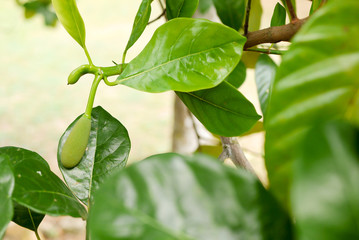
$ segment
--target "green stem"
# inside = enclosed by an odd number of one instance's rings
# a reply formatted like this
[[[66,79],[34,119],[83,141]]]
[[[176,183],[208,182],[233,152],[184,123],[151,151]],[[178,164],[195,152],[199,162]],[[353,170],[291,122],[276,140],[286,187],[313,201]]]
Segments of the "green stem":
[[[286,51],[276,50],[267,49],[255,48],[250,48],[243,50],[245,51],[260,52],[262,53],[271,54],[283,55],[285,52]]]
[[[93,66],[93,63],[88,51],[86,46],[85,44],[83,48],[89,63],[89,64]]]
[[[125,59],[127,54],[127,50],[128,50],[126,45],[126,49],[123,54],[121,68],[121,73],[123,70],[123,66],[125,62]]]
[[[106,85],[111,86],[115,86],[119,84],[115,82],[117,81],[110,82],[109,80],[108,82],[107,76],[104,76],[103,78]]]
[[[103,77],[103,76],[101,73],[100,75],[96,75],[91,87],[90,93],[87,104],[84,116],[88,118],[89,119],[91,119],[91,114],[94,102],[94,99],[96,94],[97,88],[99,84]]]
[[[41,240],[40,235],[39,237],[38,231],[33,219],[31,212],[29,208],[27,208],[29,216],[30,216],[31,221],[34,228],[34,232],[36,236],[37,240]]]
[[[125,67],[128,65],[126,64],[117,64],[119,65],[108,67],[100,67],[101,71],[102,69],[103,75],[108,77],[111,76],[120,75]]]
[[[37,228],[34,232],[36,236],[37,240],[41,240],[41,239],[38,233]]]

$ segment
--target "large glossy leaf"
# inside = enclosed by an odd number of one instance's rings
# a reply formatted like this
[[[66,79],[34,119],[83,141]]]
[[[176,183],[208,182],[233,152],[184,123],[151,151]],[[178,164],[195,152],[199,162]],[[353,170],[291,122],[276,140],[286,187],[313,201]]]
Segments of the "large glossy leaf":
[[[359,36],[359,1],[353,0],[346,1],[331,1],[314,14],[295,37],[289,51],[283,57],[283,61],[278,70],[269,104],[266,125],[266,164],[272,189],[284,203],[288,203],[288,192],[291,176],[291,164],[293,160],[293,151],[307,130],[313,123],[325,121],[332,118],[342,118],[346,116],[353,103],[359,88],[359,79],[357,75],[359,71],[359,46],[357,40]]]
[[[276,26],[280,26],[285,24],[286,18],[286,11],[284,7],[279,3],[277,3],[274,10],[271,20],[271,27]]]
[[[151,4],[153,0],[142,0],[141,4],[135,18],[133,25],[132,30],[129,41],[128,42],[125,49],[124,54],[125,55],[129,48],[131,48],[133,45],[139,38],[141,36],[147,25],[151,14]]]
[[[358,149],[359,143],[359,131],[347,124],[338,122],[317,126],[310,130],[308,134],[301,145],[301,151],[294,165],[293,187],[291,197],[292,201],[293,213],[296,220],[297,230],[299,236],[298,240],[314,239],[319,240],[359,239],[359,153]]]
[[[213,3],[216,9],[218,15],[222,22],[223,23],[228,26],[235,29],[235,30],[239,30],[242,27],[245,16],[246,2],[248,1],[244,0],[213,0]]]
[[[83,20],[78,10],[75,0],[52,0],[52,3],[58,18],[68,33],[84,48],[85,48],[85,28]]]
[[[322,0],[313,0],[312,3],[310,10],[310,14],[311,14],[317,10],[320,6],[322,4]]]
[[[247,132],[260,118],[251,102],[246,99],[239,91],[230,84],[225,81],[213,88],[188,93],[176,92],[177,95],[204,126],[211,132],[218,135],[230,137],[231,136],[238,136],[245,132]]]
[[[33,211],[28,208],[21,205],[15,202],[13,202],[14,206],[14,215],[12,221],[21,226],[29,229],[35,232],[38,228],[45,215]]]
[[[161,92],[170,90],[188,92],[213,87],[217,85],[225,79],[239,62],[245,40],[239,33],[221,24],[202,19],[177,18],[168,22],[157,29],[152,38],[143,51],[134,59],[129,63],[123,72],[116,81],[139,90],[150,92]]]
[[[71,169],[64,168],[61,163],[60,159],[62,148],[72,128],[81,115],[73,122],[70,125],[60,139],[58,149],[58,164],[65,180],[69,187],[82,202],[88,205],[92,198],[93,191],[97,189],[100,183],[114,171],[125,167],[128,157],[130,149],[130,140],[127,131],[123,125],[106,111],[101,106],[92,109],[91,124],[91,130],[86,151],[83,157],[78,165]]]
[[[196,10],[198,6],[199,2],[199,0],[166,0],[166,13],[168,20],[179,17],[192,17]]]
[[[196,155],[192,157],[186,157],[176,154],[163,154],[148,158],[121,171],[104,184],[95,195],[95,205],[90,209],[89,224],[90,233],[93,240],[102,239],[159,239],[197,239],[215,240],[222,239],[266,239],[287,240],[291,239],[291,224],[288,217],[282,210],[274,199],[263,187],[256,177],[244,171],[223,166],[217,159],[202,155]]]
[[[15,187],[12,195],[12,199],[23,206],[27,207],[36,212],[55,216],[64,215],[68,215],[74,217],[79,217],[86,218],[86,210],[66,186],[50,169],[46,161],[36,153],[28,150],[14,147],[4,147],[0,149],[0,155],[7,155],[10,161],[15,179]]]
[[[255,79],[257,87],[257,90],[261,108],[263,115],[265,115],[267,110],[268,100],[270,90],[270,86],[271,86],[274,80],[277,69],[277,65],[274,62],[269,56],[265,54],[261,54],[257,61],[255,71]]]
[[[7,226],[11,220],[13,215],[13,206],[11,198],[13,191],[15,183],[13,173],[10,165],[8,156],[6,155],[0,154],[0,211],[1,215],[0,220],[0,240],[4,234],[6,230]]]
[[[240,61],[233,71],[230,74],[226,79],[226,81],[236,88],[238,88],[242,85],[246,78],[246,68],[243,62],[241,61]]]

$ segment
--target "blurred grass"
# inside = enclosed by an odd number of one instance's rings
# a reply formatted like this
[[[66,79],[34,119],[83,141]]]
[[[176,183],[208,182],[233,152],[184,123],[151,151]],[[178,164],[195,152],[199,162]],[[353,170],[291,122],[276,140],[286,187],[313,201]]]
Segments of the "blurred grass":
[[[81,48],[66,32],[59,23],[55,28],[45,27],[41,16],[26,20],[23,15],[23,9],[17,6],[13,0],[1,1],[0,14],[0,85],[0,146],[12,145],[30,149],[39,153],[49,162],[53,170],[58,173],[56,159],[56,151],[59,138],[73,119],[84,111],[92,79],[88,77],[83,78],[75,85],[67,87],[67,76],[73,69],[87,62]],[[153,154],[170,150],[172,115],[172,93],[150,94],[138,91],[122,86],[109,87],[101,83],[95,101],[95,105],[101,105],[115,117],[128,129],[132,144],[132,150],[130,156],[130,161],[136,161]],[[85,1],[79,0],[78,5],[85,22],[87,33],[87,46],[95,64],[102,66],[108,66],[113,65],[111,60],[119,62],[131,31],[134,17],[141,0],[111,0],[101,1],[89,0]],[[140,40],[128,53],[128,61],[136,55],[149,40],[153,32],[162,22],[158,22],[149,26]],[[152,19],[161,12],[158,4],[153,3]]]

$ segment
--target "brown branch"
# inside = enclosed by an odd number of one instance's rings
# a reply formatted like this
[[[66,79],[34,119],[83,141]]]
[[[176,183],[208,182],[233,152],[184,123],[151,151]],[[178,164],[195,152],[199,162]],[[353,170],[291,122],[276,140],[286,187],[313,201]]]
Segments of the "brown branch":
[[[245,49],[264,43],[276,43],[282,41],[290,41],[290,40],[298,31],[305,22],[306,22],[307,18],[303,19],[297,19],[297,20],[285,25],[272,27],[252,32],[249,32],[247,36],[247,41],[244,47],[244,49]]]
[[[222,145],[223,147],[223,151],[219,157],[219,159],[223,161],[227,158],[230,158],[235,165],[240,168],[242,168],[254,174],[255,174],[255,172],[251,165],[245,156],[240,146],[236,137],[223,137],[221,136]]]
[[[286,0],[286,4],[288,9],[291,20],[292,21],[294,21],[298,19],[295,11],[291,0]]]
[[[247,6],[246,9],[246,16],[244,26],[244,35],[246,36],[248,33],[249,23],[249,19],[251,7],[251,0],[248,0]]]

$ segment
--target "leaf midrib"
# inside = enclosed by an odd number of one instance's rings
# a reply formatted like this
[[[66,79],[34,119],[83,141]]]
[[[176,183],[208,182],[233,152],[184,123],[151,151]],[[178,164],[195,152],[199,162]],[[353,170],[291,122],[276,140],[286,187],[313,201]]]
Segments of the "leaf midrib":
[[[231,114],[246,118],[251,119],[255,119],[256,117],[257,116],[252,116],[236,112],[229,109],[213,103],[190,92],[187,93],[183,92],[183,94],[187,94],[193,97],[210,105],[221,110],[231,113]]]
[[[62,194],[64,193],[50,191],[44,190],[28,190],[23,192],[28,193],[38,193],[51,194],[61,196],[69,199],[76,202],[77,203],[79,202],[75,199],[77,198],[71,197],[70,195]]]
[[[222,45],[211,48],[204,51],[202,51],[195,53],[183,56],[169,61],[158,65],[149,69],[143,71],[135,74],[118,80],[118,82],[119,84],[130,79],[135,78],[140,75],[145,74],[149,72],[167,65],[173,63],[171,62],[179,61],[185,58],[194,56],[202,54],[210,51],[224,47],[227,45],[234,43],[238,43],[234,41],[231,42],[228,42]],[[126,69],[130,69],[128,67],[128,65]],[[127,64],[130,65],[131,63]],[[118,76],[121,77],[121,76],[122,75]]]
[[[78,32],[82,47],[86,46],[85,45],[85,41],[82,37],[82,36],[77,20],[74,13],[74,8],[72,7],[76,5],[75,4],[76,4],[74,0],[71,1],[74,1],[74,4],[75,5],[69,4],[70,6],[71,11],[70,11],[74,21],[76,28]]]

